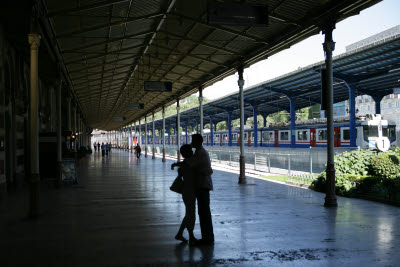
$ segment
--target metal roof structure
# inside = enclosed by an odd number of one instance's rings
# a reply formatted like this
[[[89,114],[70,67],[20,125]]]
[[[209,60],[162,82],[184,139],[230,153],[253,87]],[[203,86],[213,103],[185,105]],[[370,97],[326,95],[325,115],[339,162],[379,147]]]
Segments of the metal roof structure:
[[[181,98],[196,92],[199,86],[206,87],[234,73],[239,65],[251,65],[319,32],[328,19],[339,21],[355,15],[381,0],[265,0],[239,1],[259,5],[266,4],[269,8],[269,25],[265,27],[255,27],[210,25],[206,22],[207,12],[207,0],[107,0],[40,0],[39,18],[42,31],[47,35],[46,40],[55,52],[61,64],[64,77],[71,87],[88,127],[110,130],[126,125],[175,102],[177,98]],[[144,91],[143,84],[145,80],[173,82],[173,93],[152,93]],[[135,111],[126,110],[125,105],[134,102],[145,103],[145,110]],[[276,109],[265,104],[260,111],[268,113]],[[277,100],[281,95],[271,91],[271,99],[275,98],[279,104],[285,100]],[[119,122],[112,120],[116,116],[127,117],[125,121]],[[309,93],[305,92],[304,99],[308,99]],[[310,78],[318,74],[310,73]],[[251,96],[247,94],[247,99],[252,100]],[[284,86],[276,83],[277,88]],[[216,114],[219,107],[214,107]]]
[[[367,94],[372,96],[381,97],[393,93],[394,88],[400,87],[400,34],[366,46],[334,57],[333,65],[334,73],[334,102],[337,103],[349,99],[347,84],[354,87],[356,91],[356,96]],[[290,110],[289,96],[295,99],[295,108],[299,109],[320,103],[320,96],[321,84],[320,71],[326,64],[322,61],[287,74],[253,86],[244,90],[245,112],[245,118],[253,116],[253,105],[257,106],[258,114],[265,116],[283,110]],[[207,117],[212,116],[214,124],[226,120],[228,112],[232,112],[232,120],[239,118],[239,107],[238,94],[234,93],[207,103],[203,105],[205,119],[204,124],[209,123]],[[197,107],[180,112],[181,126],[185,124],[194,125],[199,119],[199,111]],[[176,126],[176,115],[166,117],[166,125]],[[162,120],[156,120],[156,128],[162,128]]]

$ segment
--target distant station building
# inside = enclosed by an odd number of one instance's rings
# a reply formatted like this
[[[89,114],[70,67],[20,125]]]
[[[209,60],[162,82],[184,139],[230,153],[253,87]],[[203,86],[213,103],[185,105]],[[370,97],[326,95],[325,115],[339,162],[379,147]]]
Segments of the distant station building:
[[[384,96],[381,102],[381,113],[386,120],[397,125],[397,140],[400,136],[400,129],[398,125],[400,125],[400,83],[399,88],[393,90],[393,94],[388,95]],[[394,27],[362,40],[347,46],[346,47],[346,52],[351,52],[361,48],[365,48],[367,46],[373,46],[385,41],[386,39],[395,37],[400,35],[400,25]],[[356,97],[356,115],[363,115],[376,113],[375,110],[375,103],[372,97],[368,95],[362,95]],[[337,116],[343,112],[348,116],[349,106],[349,101],[334,104],[335,115]]]

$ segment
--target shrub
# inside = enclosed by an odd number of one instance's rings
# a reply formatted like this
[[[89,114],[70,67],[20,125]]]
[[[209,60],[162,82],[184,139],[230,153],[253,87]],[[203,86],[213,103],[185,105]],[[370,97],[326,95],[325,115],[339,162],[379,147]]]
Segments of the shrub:
[[[355,182],[360,179],[361,176],[367,175],[369,170],[371,166],[371,160],[377,153],[367,149],[363,150],[354,150],[350,152],[344,152],[336,156],[335,157],[335,168],[336,172],[335,179],[335,188],[336,194],[344,196],[348,194],[355,186]],[[316,180],[312,184],[314,190],[321,192],[326,192],[326,173],[322,172]]]
[[[344,152],[336,156],[335,157],[335,168],[337,173],[350,174],[355,175],[359,175],[363,176],[367,175],[371,165],[371,160],[377,153],[368,149],[364,149],[362,150],[354,150],[350,152]]]
[[[393,179],[399,176],[400,170],[400,165],[397,163],[400,162],[400,157],[396,155],[387,153],[379,153],[372,159],[371,164],[371,173],[375,175],[384,179]]]

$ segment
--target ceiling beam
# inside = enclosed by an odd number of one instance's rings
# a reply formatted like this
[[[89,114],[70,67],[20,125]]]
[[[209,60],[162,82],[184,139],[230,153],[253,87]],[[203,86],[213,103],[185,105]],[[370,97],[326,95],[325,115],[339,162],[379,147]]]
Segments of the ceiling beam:
[[[111,5],[118,4],[130,1],[128,0],[108,0],[104,1],[98,2],[97,3],[79,6],[79,7],[64,9],[57,10],[53,12],[49,12],[48,15],[49,18],[57,16],[60,16],[72,13],[77,13],[85,11],[87,11],[99,8],[106,7]]]
[[[177,34],[165,31],[161,31],[162,33],[178,38],[183,38],[192,42],[196,44],[200,45],[226,53],[240,57],[245,57],[242,55],[237,51],[232,50],[222,47],[210,44],[207,43],[199,40],[195,40],[192,38],[186,36],[182,36]]]
[[[176,0],[171,0],[165,10],[165,12],[157,24],[157,26],[154,32],[147,45],[143,50],[143,52],[141,58],[143,58],[146,53],[147,53],[149,48],[155,39],[157,34],[166,20],[167,16],[172,10],[175,4]],[[125,86],[121,89],[118,97],[113,106],[112,110],[110,114],[110,118],[108,121],[105,125],[106,128],[109,123],[110,123],[111,119],[114,114],[114,110],[118,103],[123,93],[126,89],[129,83],[131,76],[132,78],[135,72],[138,67],[138,65],[141,60],[139,58],[136,65],[133,69],[130,75],[127,79]]]
[[[136,17],[130,17],[126,19],[121,20],[93,27],[89,27],[78,30],[68,32],[59,34],[55,37],[59,39],[64,38],[68,38],[68,37],[81,34],[94,31],[103,29],[128,23],[132,23],[141,21],[149,19],[153,19],[158,17],[163,16],[163,14],[158,13],[147,15],[146,16]]]

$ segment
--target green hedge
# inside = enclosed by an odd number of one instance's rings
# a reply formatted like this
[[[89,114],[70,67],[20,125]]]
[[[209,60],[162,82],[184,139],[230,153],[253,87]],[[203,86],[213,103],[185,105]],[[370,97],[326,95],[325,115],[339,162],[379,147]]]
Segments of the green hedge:
[[[378,177],[382,177],[384,179],[393,179],[398,177],[400,172],[400,156],[399,156],[395,154],[384,153],[380,153],[374,157],[371,162],[371,174],[372,174]]]
[[[385,153],[372,151],[368,149],[358,150],[343,153],[335,156],[335,168],[336,172],[335,179],[335,190],[337,195],[350,197],[360,195],[371,195],[375,197],[400,201],[400,148],[397,147]],[[312,184],[315,191],[326,192],[326,173],[322,172]]]

